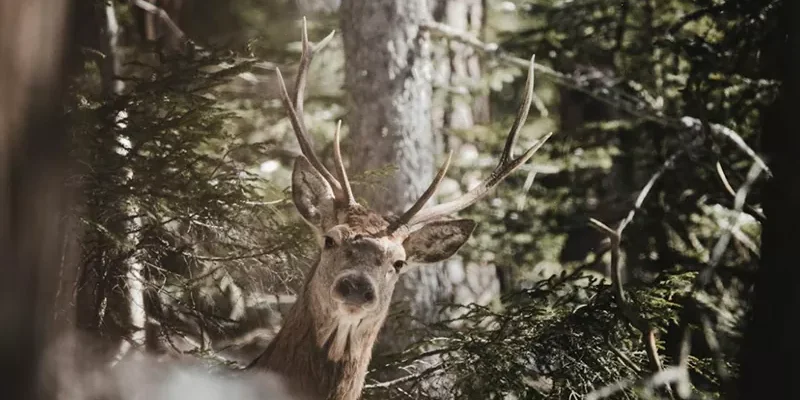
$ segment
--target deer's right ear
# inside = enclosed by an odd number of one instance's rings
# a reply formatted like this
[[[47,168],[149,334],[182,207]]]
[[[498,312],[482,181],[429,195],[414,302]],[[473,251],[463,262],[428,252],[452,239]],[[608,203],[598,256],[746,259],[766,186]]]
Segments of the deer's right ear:
[[[457,219],[455,220],[436,221],[427,224],[420,229],[411,233],[403,243],[408,261],[422,263],[434,263],[446,260],[456,253],[469,238],[476,227],[476,223],[469,219]]]
[[[334,216],[334,194],[332,189],[321,174],[314,168],[304,156],[298,156],[295,161],[292,177],[292,195],[293,201],[297,209],[306,222],[319,230],[324,230],[325,222]]]

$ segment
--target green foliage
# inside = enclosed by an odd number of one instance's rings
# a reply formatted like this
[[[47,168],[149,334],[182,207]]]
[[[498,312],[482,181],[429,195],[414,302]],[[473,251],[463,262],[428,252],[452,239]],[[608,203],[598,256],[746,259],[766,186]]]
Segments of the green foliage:
[[[171,343],[170,335],[224,337],[242,321],[241,304],[251,303],[261,294],[291,291],[298,287],[301,274],[296,255],[305,253],[307,230],[295,219],[284,218],[292,212],[283,189],[273,186],[255,171],[249,160],[263,156],[269,145],[245,142],[232,127],[237,122],[236,112],[222,107],[213,90],[253,67],[251,62],[238,62],[227,52],[206,51],[198,53],[154,59],[144,53],[136,63],[130,63],[125,92],[110,99],[97,98],[93,68],[88,68],[73,87],[74,100],[68,107],[76,159],[84,166],[73,179],[81,187],[86,204],[79,212],[85,227],[82,265],[98,282],[95,287],[85,287],[94,306],[92,319],[112,319],[126,331],[126,306],[96,307],[107,303],[106,298],[123,296],[132,283],[125,278],[130,265],[142,263],[146,297],[144,307],[150,317],[159,320],[161,337]]]
[[[629,326],[619,310],[610,286],[590,274],[578,271],[570,274],[562,273],[537,282],[530,288],[512,293],[504,297],[502,311],[470,304],[461,319],[480,322],[480,328],[452,331],[452,335],[436,338],[437,350],[425,351],[425,345],[410,349],[393,359],[384,368],[400,368],[425,360],[434,354],[440,357],[436,364],[426,366],[419,375],[404,383],[403,392],[422,398],[455,398],[478,399],[513,398],[527,399],[580,397],[605,383],[621,380],[642,370],[648,361],[640,349],[640,333]],[[673,275],[650,285],[633,287],[629,295],[642,307],[643,315],[656,321],[666,322],[677,320],[681,307],[671,300],[688,294],[694,274]],[[432,376],[446,371],[457,378],[448,383],[443,397],[441,386],[432,394],[422,382]],[[368,384],[367,398],[404,398],[404,394],[394,387],[372,386]],[[691,364],[692,372],[709,373],[710,366],[695,362]],[[637,398],[633,390],[627,390],[618,398]],[[437,331],[448,330],[447,326],[430,326]]]
[[[458,318],[425,327],[422,341],[398,354],[375,356],[365,398],[578,398],[604,385],[645,380],[654,373],[643,343],[645,333],[618,300],[609,275],[612,249],[607,236],[589,227],[589,217],[615,228],[632,211],[636,211],[621,236],[620,260],[627,308],[657,334],[658,354],[666,366],[686,361],[696,395],[716,398],[737,371],[736,359],[751,276],[759,261],[761,183],[757,181],[742,212],[734,209],[734,192],[743,186],[753,158],[714,125],[727,127],[756,151],[761,107],[770,102],[778,85],[758,69],[758,50],[770,36],[775,5],[754,1],[669,1],[548,0],[504,2],[518,5],[514,12],[496,12],[499,1],[488,2],[487,38],[499,38],[504,49],[526,60],[531,54],[561,75],[537,73],[535,89],[548,115],[535,108],[521,134],[520,146],[551,130],[557,133],[532,161],[501,185],[495,195],[461,214],[480,223],[471,242],[459,252],[469,262],[490,263],[513,276],[505,297],[490,306],[462,305]],[[264,322],[236,311],[237,297],[257,301],[262,294],[289,291],[298,286],[300,266],[309,253],[307,231],[297,220],[285,193],[292,154],[281,149],[294,145],[291,128],[267,82],[274,62],[286,69],[297,57],[298,19],[287,2],[249,1],[209,1],[207,11],[195,10],[186,30],[199,41],[213,43],[220,37],[230,38],[239,57],[213,51],[161,59],[135,46],[126,50],[130,80],[124,93],[110,100],[99,97],[100,71],[90,62],[73,84],[74,101],[67,106],[78,159],[85,168],[75,178],[87,202],[84,217],[83,265],[110,283],[93,298],[109,298],[126,284],[123,265],[135,261],[146,264],[149,315],[160,323],[159,335],[171,344],[173,336],[221,337],[246,321]],[[518,104],[523,71],[487,54],[481,88],[469,87],[470,95],[491,94],[493,124],[448,133],[452,142],[474,143],[484,157],[451,167],[449,177],[490,172]],[[330,138],[336,119],[343,117],[341,44],[337,39],[312,63],[306,108],[307,124],[313,137]],[[615,398],[667,397],[665,391],[627,383]],[[310,22],[311,37],[322,37],[336,26],[335,15]],[[390,169],[353,176],[354,186],[375,185]],[[712,254],[719,237],[731,228],[734,238],[717,261]],[[95,307],[95,314],[125,320],[124,309]],[[410,377],[379,383],[378,375],[410,369]],[[258,164],[278,160],[281,166],[265,181]],[[690,328],[691,355],[681,361],[683,329]],[[203,342],[188,351],[206,358],[217,354]],[[266,63],[243,62],[243,57],[270,60]]]
[[[400,355],[386,368],[415,370],[415,379],[372,386],[371,397],[380,398],[405,392],[438,398],[573,398],[619,382],[625,389],[613,398],[650,398],[668,395],[648,387],[647,378],[654,373],[646,355],[640,324],[621,311],[605,276],[611,263],[609,238],[588,226],[590,217],[616,228],[630,212],[635,212],[621,236],[620,260],[624,289],[633,313],[657,333],[658,355],[667,367],[681,363],[680,347],[688,343],[693,350],[686,360],[696,396],[718,397],[737,372],[736,357],[747,307],[746,294],[759,259],[761,181],[756,182],[742,211],[734,209],[734,193],[742,187],[754,158],[731,138],[738,137],[755,150],[761,124],[759,110],[773,99],[777,85],[758,69],[757,50],[769,38],[776,11],[773,3],[722,1],[516,1],[517,12],[498,15],[501,45],[523,59],[537,53],[536,61],[549,66],[563,75],[537,74],[536,86],[551,112],[520,135],[529,139],[557,125],[556,134],[534,159],[535,166],[512,175],[497,191],[497,198],[478,203],[465,213],[481,222],[472,242],[460,252],[469,260],[488,261],[513,274],[515,285],[499,307],[474,307],[458,320],[430,328],[429,342]],[[508,121],[455,134],[466,142],[479,143],[485,153],[499,154]],[[509,88],[495,94],[495,108],[509,116],[519,100]],[[733,238],[717,260],[712,251],[721,236],[731,229]],[[446,369],[450,373],[437,392],[425,384]],[[510,68],[488,76],[487,85],[503,81]],[[574,277],[556,285],[552,280],[564,274]],[[425,354],[430,347],[445,348],[442,354]],[[688,342],[681,339],[684,328],[690,331]],[[536,302],[525,296],[540,290]],[[522,76],[510,88],[520,88]],[[454,175],[466,172],[456,166]]]

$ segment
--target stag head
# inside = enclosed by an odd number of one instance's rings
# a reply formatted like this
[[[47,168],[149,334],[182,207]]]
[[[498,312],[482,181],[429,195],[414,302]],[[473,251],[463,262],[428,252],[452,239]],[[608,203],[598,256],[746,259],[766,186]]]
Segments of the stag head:
[[[533,58],[529,67],[524,100],[506,140],[498,165],[482,183],[458,199],[428,208],[423,207],[433,195],[446,173],[452,153],[448,156],[430,185],[417,202],[399,217],[378,214],[356,202],[345,170],[339,145],[341,121],[337,126],[334,136],[334,175],[326,168],[315,154],[303,120],[303,95],[309,66],[313,54],[329,40],[333,34],[313,47],[309,44],[304,20],[302,40],[302,55],[296,80],[294,98],[290,96],[279,70],[277,76],[281,86],[283,104],[289,116],[303,155],[296,157],[292,178],[292,200],[303,219],[313,228],[319,248],[319,261],[308,277],[303,297],[311,311],[315,326],[316,342],[322,348],[328,347],[330,360],[336,361],[363,349],[360,345],[385,319],[398,277],[415,264],[430,264],[448,259],[468,240],[476,225],[473,220],[450,218],[452,214],[468,207],[486,195],[511,173],[532,157],[550,135],[544,137],[518,157],[513,157],[513,148],[518,134],[527,117],[533,90]]]

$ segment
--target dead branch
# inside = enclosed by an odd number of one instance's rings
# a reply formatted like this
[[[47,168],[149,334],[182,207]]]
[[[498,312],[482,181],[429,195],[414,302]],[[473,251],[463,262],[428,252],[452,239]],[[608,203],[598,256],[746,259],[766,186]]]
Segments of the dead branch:
[[[690,148],[698,144],[700,140],[695,140],[686,147],[672,154],[651,177],[642,189],[636,199],[634,206],[620,222],[615,230],[597,219],[589,218],[590,225],[601,232],[607,235],[611,243],[611,259],[610,266],[612,273],[612,283],[615,293],[616,302],[626,320],[642,334],[642,342],[652,370],[656,372],[664,371],[658,352],[656,334],[655,330],[648,321],[641,317],[640,313],[633,304],[627,301],[622,282],[620,263],[621,240],[624,230],[633,220],[637,211],[641,208],[645,200],[655,184],[669,168],[673,167],[676,160]]]
[[[387,381],[374,383],[365,385],[363,389],[387,388],[398,385],[405,382],[411,381],[424,376],[428,375],[428,376],[436,373],[444,368],[444,364],[440,363],[436,365],[428,368],[415,373],[403,376],[399,378]]]
[[[657,372],[663,369],[656,345],[655,330],[650,323],[641,317],[640,314],[627,300],[621,280],[621,269],[619,264],[620,256],[620,243],[622,232],[625,226],[622,224],[615,230],[596,219],[590,217],[590,222],[591,226],[608,235],[611,242],[611,257],[612,283],[615,293],[615,299],[617,304],[626,320],[640,332],[642,336],[642,342],[646,352],[652,370]]]
[[[608,235],[611,241],[611,258],[612,280],[618,305],[628,321],[642,333],[645,349],[651,364],[656,373],[647,379],[654,380],[658,375],[674,369],[677,393],[682,399],[690,395],[690,383],[688,373],[688,358],[690,354],[690,342],[691,328],[686,317],[681,321],[683,336],[678,366],[664,369],[658,356],[654,329],[633,310],[633,306],[627,302],[622,284],[619,263],[620,242],[624,229],[631,222],[655,183],[686,149],[685,148],[672,155],[650,179],[639,194],[633,207],[615,230],[598,220],[590,219],[591,226]],[[745,182],[736,193],[734,208],[735,212],[722,235],[717,242],[712,252],[711,260],[708,265],[698,276],[695,282],[695,293],[704,289],[710,282],[715,268],[725,251],[736,228],[745,204],[746,197],[753,184],[763,170],[761,164],[755,160]],[[724,381],[728,375],[717,339],[708,316],[701,316],[700,320],[706,342],[713,353],[718,376]],[[616,383],[593,392],[587,398],[598,399],[605,398],[636,383],[632,380]],[[718,171],[723,180],[727,181],[718,165]]]

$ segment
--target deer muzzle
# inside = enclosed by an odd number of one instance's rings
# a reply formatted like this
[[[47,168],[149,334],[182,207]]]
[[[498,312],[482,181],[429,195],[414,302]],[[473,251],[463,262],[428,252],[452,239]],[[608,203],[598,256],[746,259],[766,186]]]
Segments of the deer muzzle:
[[[362,273],[348,273],[338,277],[333,286],[333,297],[352,312],[356,312],[365,309],[372,309],[377,303],[377,299],[375,286],[370,278],[366,275]]]

